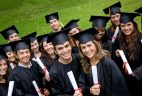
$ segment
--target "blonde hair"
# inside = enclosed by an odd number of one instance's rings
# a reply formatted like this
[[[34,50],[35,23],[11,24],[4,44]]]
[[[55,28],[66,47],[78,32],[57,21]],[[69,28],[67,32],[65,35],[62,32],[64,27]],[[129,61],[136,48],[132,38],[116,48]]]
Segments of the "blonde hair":
[[[95,53],[96,58],[100,60],[106,57],[110,57],[110,55],[109,51],[105,50],[103,50],[99,44],[95,41],[91,41],[95,44],[96,48],[96,55]],[[82,64],[83,69],[85,73],[88,73],[91,67],[90,61],[89,58],[84,55],[81,50],[80,46],[79,45],[80,53],[80,54],[82,58],[81,62]]]

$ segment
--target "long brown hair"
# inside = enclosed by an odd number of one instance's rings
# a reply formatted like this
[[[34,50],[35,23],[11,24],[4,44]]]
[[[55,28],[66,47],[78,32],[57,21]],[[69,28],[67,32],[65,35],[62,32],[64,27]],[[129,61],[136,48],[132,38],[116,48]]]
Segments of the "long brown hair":
[[[136,51],[139,46],[138,41],[140,34],[139,29],[138,31],[137,23],[133,21],[134,22],[132,22],[134,27],[134,31],[130,34],[130,38],[132,38],[127,42],[125,34],[122,32],[121,31],[120,41],[121,47],[119,47],[123,50],[127,50],[128,52],[128,56],[130,60],[135,60],[136,58]]]
[[[91,41],[95,44],[96,48],[96,52],[95,56],[100,60],[108,56],[110,57],[110,53],[106,50],[103,50],[99,44],[95,41]],[[84,55],[83,54],[81,50],[80,46],[79,44],[80,54],[82,58],[81,62],[82,64],[83,69],[85,73],[88,73],[91,67],[90,61],[89,58]]]

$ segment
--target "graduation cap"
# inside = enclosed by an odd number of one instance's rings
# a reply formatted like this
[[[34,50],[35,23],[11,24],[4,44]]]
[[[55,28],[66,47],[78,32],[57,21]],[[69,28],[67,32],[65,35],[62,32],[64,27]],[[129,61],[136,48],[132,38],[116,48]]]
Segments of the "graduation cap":
[[[98,32],[95,28],[90,28],[88,29],[87,29],[83,31],[72,36],[74,39],[78,40],[80,44],[84,44],[90,41],[96,40],[95,39],[95,34],[99,33]]]
[[[137,9],[136,8],[135,12],[140,13],[142,14],[142,7],[141,7]]]
[[[0,45],[0,46],[6,54],[8,52],[13,52],[13,51],[10,44],[2,44],[4,45]]]
[[[65,43],[67,41],[69,41],[69,37],[68,34],[70,30],[70,28],[64,30],[62,30],[58,32],[51,33],[48,37],[48,42],[52,42],[53,45],[56,46],[54,45],[59,45]]]
[[[64,27],[65,29],[70,28],[72,29],[78,27],[78,26],[77,22],[81,19],[73,19],[69,21]]]
[[[110,20],[110,17],[102,16],[91,16],[90,21],[91,22],[92,22],[93,27],[99,28],[103,27],[104,29],[106,27],[106,23]]]
[[[45,16],[47,24],[48,23],[50,22],[48,21],[55,19],[59,20],[58,12],[56,12]]]
[[[140,14],[136,13],[131,13],[121,12],[120,21],[120,23],[124,23],[133,22],[133,20],[136,16],[140,16]]]
[[[49,41],[48,40],[48,36],[52,33],[48,33],[48,34],[41,35],[37,37],[38,42],[41,43]]]
[[[37,34],[38,33],[35,32],[31,33],[21,38],[22,39],[29,39],[30,43],[32,43],[36,40],[37,40],[36,36]]]
[[[19,50],[29,49],[29,45],[30,46],[28,42],[30,40],[28,39],[22,39],[24,40],[13,41],[15,42],[10,42],[11,47],[14,52],[17,52]]]
[[[2,35],[6,40],[9,39],[9,36],[15,33],[19,34],[17,33],[19,33],[15,26],[13,26],[15,25],[11,26],[8,28],[0,32]]]
[[[0,47],[0,59],[6,58],[7,57],[2,47]]]
[[[120,12],[121,5],[120,1],[104,9],[103,10],[105,14],[109,14],[112,15]]]

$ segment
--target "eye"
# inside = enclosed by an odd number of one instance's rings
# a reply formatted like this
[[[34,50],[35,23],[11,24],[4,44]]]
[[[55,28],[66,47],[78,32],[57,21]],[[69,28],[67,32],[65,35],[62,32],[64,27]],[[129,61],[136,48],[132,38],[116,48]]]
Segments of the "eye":
[[[69,44],[65,45],[65,48],[68,48],[69,46]]]

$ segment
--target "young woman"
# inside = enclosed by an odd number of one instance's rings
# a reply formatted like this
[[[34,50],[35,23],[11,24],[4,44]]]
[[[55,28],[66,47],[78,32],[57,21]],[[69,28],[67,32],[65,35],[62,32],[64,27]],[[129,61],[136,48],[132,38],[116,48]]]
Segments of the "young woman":
[[[142,78],[141,72],[142,62],[142,45],[141,41],[142,39],[142,35],[139,31],[137,25],[137,24],[133,19],[138,15],[140,14],[134,13],[121,13],[122,15],[120,19],[120,24],[121,34],[119,39],[120,43],[119,41],[119,47],[116,51],[116,56],[119,56],[119,52],[117,51],[122,50],[123,50],[126,57],[131,68],[133,72],[132,76],[125,73],[124,69],[121,69],[123,74],[124,74],[125,79],[131,94],[129,95],[134,96],[138,96],[139,93],[139,96],[142,95],[141,90],[140,90],[142,87],[142,82],[141,78]],[[121,66],[123,64],[121,59],[116,59],[120,61],[118,62],[121,62]]]
[[[95,39],[101,46],[101,48],[107,50],[111,53],[112,53],[112,42],[109,40],[108,40],[106,32],[106,25],[107,23],[110,19],[110,17],[102,16],[91,16],[90,20],[92,23],[92,27],[96,29],[99,33],[95,35],[96,38]]]
[[[105,14],[109,14],[111,18],[111,26],[106,30],[107,36],[108,39],[111,40],[113,36],[117,26],[119,26],[120,22],[119,19],[120,21],[120,15],[121,9],[120,11],[121,5],[121,4],[122,3],[118,2],[112,5],[107,8],[106,8],[103,10]]]
[[[77,34],[72,37],[79,41],[80,50],[82,54],[82,64],[84,72],[80,78],[81,78],[80,86],[83,86],[84,84],[84,90],[85,96],[89,95],[90,96],[96,95],[97,96],[129,96],[128,93],[127,87],[126,87],[124,79],[121,73],[115,63],[109,56],[106,51],[102,50],[99,44],[95,41],[94,40],[94,35],[98,33],[94,28],[89,28],[91,29],[84,30],[84,31]],[[93,84],[92,72],[91,71],[91,66],[97,66],[98,82],[97,84]],[[83,81],[82,77],[83,79],[84,77],[84,83]]]
[[[9,72],[8,67],[5,57],[4,58],[3,54],[0,54],[0,96],[7,96],[8,94],[8,86],[9,88],[8,84],[9,86],[8,82],[7,77],[8,79],[8,72],[9,74],[8,70]],[[13,92],[12,96],[17,96],[16,93],[16,92],[14,89]]]

